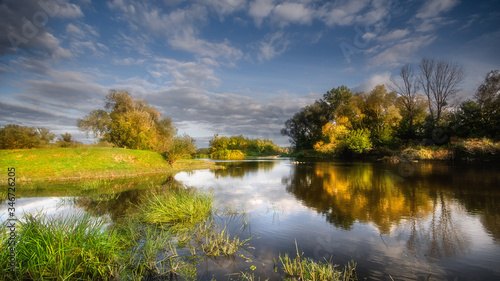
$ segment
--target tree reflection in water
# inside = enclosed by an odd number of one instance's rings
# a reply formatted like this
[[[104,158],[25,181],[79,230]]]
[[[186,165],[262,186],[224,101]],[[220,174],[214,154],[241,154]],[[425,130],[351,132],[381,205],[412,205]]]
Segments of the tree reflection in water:
[[[485,194],[476,187],[463,185],[471,180],[462,181],[464,176],[457,175],[451,168],[441,164],[416,164],[414,174],[410,177],[404,178],[398,175],[397,167],[378,163],[359,163],[349,164],[321,162],[294,166],[289,178],[281,179],[287,186],[287,191],[292,194],[305,205],[324,215],[328,222],[339,228],[350,230],[356,222],[375,225],[381,235],[396,235],[406,240],[406,247],[412,255],[425,255],[430,258],[449,257],[463,255],[470,247],[470,238],[463,230],[462,220],[472,202],[465,202],[460,198],[461,190],[474,190],[482,200],[492,200],[491,193]],[[500,225],[498,206],[491,204],[483,204],[491,209],[481,208],[482,223],[498,239],[498,229]],[[471,200],[475,197],[463,196]],[[497,192],[493,198],[498,198]]]

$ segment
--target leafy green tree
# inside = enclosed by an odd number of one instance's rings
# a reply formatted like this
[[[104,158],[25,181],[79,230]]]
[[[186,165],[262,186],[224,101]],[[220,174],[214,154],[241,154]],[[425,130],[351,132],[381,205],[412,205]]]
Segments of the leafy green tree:
[[[343,145],[342,145],[345,152],[353,154],[361,154],[366,150],[372,147],[372,144],[370,140],[370,131],[367,129],[358,129],[350,132],[347,136],[344,141]]]
[[[194,154],[196,152],[195,139],[185,134],[178,136],[174,137],[168,150],[165,155],[170,165],[173,165],[178,160],[188,155]]]
[[[482,126],[484,130],[484,135],[488,137],[499,139],[500,137],[500,70],[493,70],[487,74],[484,81],[477,89],[474,97],[481,110],[482,120]]]
[[[366,98],[363,108],[364,112],[366,128],[372,132],[372,140],[377,144],[386,144],[392,142],[392,138],[394,138],[394,129],[398,124],[401,117],[395,104],[396,94],[393,92],[388,93],[384,85],[377,85]]]
[[[81,143],[76,141],[71,134],[66,132],[66,133],[60,135],[61,137],[56,141],[56,145],[60,147],[75,147],[78,145],[83,144]]]
[[[40,145],[47,145],[54,141],[54,140],[56,137],[57,136],[53,133],[49,131],[51,130],[42,127],[38,127],[37,130],[40,142]]]
[[[111,90],[105,98],[105,109],[98,109],[93,111],[82,119],[77,120],[77,126],[89,135],[91,131],[96,138],[112,143],[118,147],[151,150],[159,152],[167,152],[176,133],[175,129],[170,118],[162,118],[158,110],[151,106],[144,100],[131,98],[130,93]]]
[[[37,147],[41,145],[40,136],[36,128],[30,127],[21,126],[13,124],[10,124],[0,129],[0,149],[27,149]]]
[[[323,136],[322,129],[327,123],[333,120],[338,108],[349,103],[353,96],[352,92],[344,85],[334,88],[323,95],[323,98],[310,105],[304,107],[291,118],[285,122],[285,127],[281,130],[281,134],[284,135],[289,136],[291,142],[297,150],[308,149],[312,149],[315,144],[319,141],[321,141]]]
[[[474,101],[469,100],[462,103],[457,111],[454,115],[451,123],[453,127],[457,128],[454,133],[459,137],[465,137],[463,138],[471,137],[476,138],[485,136],[487,128],[484,126],[483,115],[481,107],[478,103]]]
[[[331,113],[330,109],[326,103],[322,101],[316,101],[315,103],[304,107],[290,119],[285,122],[285,127],[281,130],[281,134],[290,137],[291,142],[297,150],[307,149],[311,149],[315,143],[321,140],[322,136],[322,128],[330,119]]]

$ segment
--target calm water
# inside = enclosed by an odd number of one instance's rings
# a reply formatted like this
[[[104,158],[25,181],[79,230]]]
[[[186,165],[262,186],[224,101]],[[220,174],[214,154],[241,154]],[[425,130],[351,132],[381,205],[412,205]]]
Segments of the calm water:
[[[240,257],[205,259],[197,265],[198,278],[202,280],[229,280],[228,274],[249,271],[250,266],[255,266],[254,275],[279,281],[279,275],[274,272],[274,259],[285,252],[296,254],[296,246],[305,256],[320,260],[326,259],[342,266],[352,259],[357,263],[358,277],[373,280],[425,280],[430,275],[433,280],[500,280],[500,174],[497,166],[486,164],[409,163],[401,164],[317,162],[294,163],[287,159],[255,159],[242,161],[220,161],[225,169],[212,171],[208,170],[178,173],[175,179],[189,186],[212,192],[217,206],[246,211],[246,227],[240,229],[236,221],[228,228],[245,238],[252,237],[244,254],[247,258]],[[123,192],[104,195],[60,199],[53,197],[19,198],[16,206],[32,211],[42,206],[49,212],[72,212],[84,210],[96,215],[106,215],[113,219],[124,214],[128,208],[133,208],[144,189],[131,189]],[[0,214],[5,213],[1,204]]]
[[[218,203],[242,206],[251,216],[250,227],[244,235],[258,237],[249,243],[256,249],[248,251],[263,263],[255,270],[256,275],[275,278],[272,259],[285,252],[296,253],[295,240],[299,248],[306,256],[321,260],[325,258],[341,265],[352,259],[357,262],[359,277],[367,277],[371,280],[400,280],[404,279],[424,280],[431,274],[432,280],[500,280],[500,174],[498,168],[489,164],[477,165],[452,165],[444,163],[416,163],[408,164],[307,162],[294,164],[289,160],[278,159],[274,160],[255,160],[223,162],[227,169],[214,171],[200,171],[177,174],[175,178],[188,185],[212,191]],[[220,272],[215,265],[209,263],[198,270],[207,277]],[[237,271],[249,268],[241,263],[227,265],[226,271]]]

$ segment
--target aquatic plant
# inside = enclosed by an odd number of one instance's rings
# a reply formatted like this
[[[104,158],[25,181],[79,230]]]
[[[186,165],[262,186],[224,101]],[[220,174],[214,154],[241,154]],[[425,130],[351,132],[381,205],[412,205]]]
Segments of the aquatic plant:
[[[14,280],[32,279],[37,280],[56,279],[60,280],[77,279],[108,279],[117,273],[119,259],[120,245],[118,237],[114,231],[107,231],[104,220],[94,218],[86,214],[80,214],[50,218],[39,212],[38,214],[27,214],[18,226],[18,230],[15,249],[17,274],[15,275],[10,272],[5,272],[4,278]],[[1,267],[6,268],[6,261],[2,257]],[[5,240],[0,242],[5,245]]]
[[[213,200],[211,194],[198,192],[198,190],[181,187],[168,186],[166,191],[152,193],[140,208],[141,210],[141,218],[145,223],[156,224],[166,226],[178,231],[187,230],[199,223],[210,216],[212,209],[212,204]]]
[[[279,255],[279,259],[283,267],[283,270],[287,276],[293,280],[305,280],[342,281],[358,280],[355,269],[356,265],[357,264],[352,261],[345,266],[343,270],[338,270],[337,266],[327,261],[323,262],[317,262],[300,254],[297,247],[297,255],[295,258],[291,258],[287,252],[284,256]]]
[[[235,253],[238,249],[246,244],[251,238],[240,241],[240,239],[236,237],[231,238],[229,233],[227,231],[225,226],[221,232],[214,232],[210,233],[205,237],[204,242],[202,246],[203,250],[207,256],[231,255]]]

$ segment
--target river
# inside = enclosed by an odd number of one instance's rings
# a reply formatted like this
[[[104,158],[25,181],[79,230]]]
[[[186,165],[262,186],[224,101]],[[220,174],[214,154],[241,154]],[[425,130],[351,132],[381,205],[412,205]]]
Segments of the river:
[[[182,172],[177,174],[174,180],[212,193],[217,207],[235,209],[245,213],[245,227],[239,228],[235,225],[232,229],[243,239],[250,238],[244,257],[207,259],[197,265],[197,277],[202,280],[228,280],[229,274],[250,271],[262,279],[279,280],[281,276],[273,270],[280,254],[289,253],[294,255],[297,251],[320,262],[326,260],[342,266],[352,260],[357,263],[357,271],[359,279],[378,280],[425,280],[430,276],[432,280],[500,280],[500,179],[499,166],[488,163],[459,163],[433,162],[390,164],[386,163],[350,163],[306,160],[298,162],[284,158],[257,158],[235,161],[217,161],[225,169]],[[95,212],[100,215],[109,214],[111,218],[127,209],[123,204],[132,204],[140,191],[132,189],[113,196],[110,205]],[[89,210],[85,197],[78,197],[72,202]],[[20,208],[24,200],[32,206],[37,198],[20,198],[17,203]],[[61,209],[69,213],[78,207],[66,206]],[[49,203],[54,198],[45,196],[37,199]],[[54,211],[49,205],[44,208]]]

